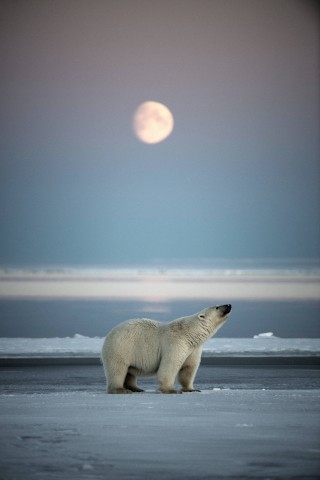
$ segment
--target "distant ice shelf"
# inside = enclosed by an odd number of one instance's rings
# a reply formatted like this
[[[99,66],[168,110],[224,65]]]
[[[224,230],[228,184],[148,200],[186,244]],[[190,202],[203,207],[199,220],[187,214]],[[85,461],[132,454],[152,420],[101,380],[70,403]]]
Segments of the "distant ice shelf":
[[[274,335],[270,332],[255,335],[254,338],[212,338],[204,344],[203,353],[204,356],[213,355],[265,355],[269,354],[278,355],[307,355],[309,356],[320,355],[320,338],[313,339],[307,338],[281,338],[273,336]],[[40,356],[64,356],[68,355],[75,356],[99,356],[104,339],[100,337],[87,337],[77,334],[72,337],[60,338],[0,338],[0,357],[37,355]]]

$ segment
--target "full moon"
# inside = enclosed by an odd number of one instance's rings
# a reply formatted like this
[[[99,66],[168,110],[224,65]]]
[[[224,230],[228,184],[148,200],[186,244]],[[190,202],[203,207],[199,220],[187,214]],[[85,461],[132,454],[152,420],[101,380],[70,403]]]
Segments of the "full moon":
[[[141,104],[137,109],[134,115],[133,122],[133,128],[136,135],[142,142],[149,144],[159,143],[168,137],[172,132],[174,125],[173,115],[167,107],[161,103],[153,101],[148,101]]]

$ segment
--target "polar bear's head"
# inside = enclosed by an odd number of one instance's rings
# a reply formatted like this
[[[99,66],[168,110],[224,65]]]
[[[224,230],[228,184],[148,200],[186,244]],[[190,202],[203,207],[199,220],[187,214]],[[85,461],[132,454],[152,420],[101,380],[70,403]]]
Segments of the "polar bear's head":
[[[213,334],[220,328],[227,319],[232,307],[229,303],[225,305],[215,306],[207,308],[198,313],[198,318],[203,325],[210,329]]]

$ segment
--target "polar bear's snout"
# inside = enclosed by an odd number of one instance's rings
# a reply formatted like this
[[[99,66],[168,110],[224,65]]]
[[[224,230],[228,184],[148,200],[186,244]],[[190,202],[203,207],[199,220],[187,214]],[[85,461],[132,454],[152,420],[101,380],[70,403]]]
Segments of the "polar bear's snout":
[[[226,315],[230,313],[232,307],[231,304],[225,304],[227,305],[222,305],[217,308],[221,311],[222,315]]]

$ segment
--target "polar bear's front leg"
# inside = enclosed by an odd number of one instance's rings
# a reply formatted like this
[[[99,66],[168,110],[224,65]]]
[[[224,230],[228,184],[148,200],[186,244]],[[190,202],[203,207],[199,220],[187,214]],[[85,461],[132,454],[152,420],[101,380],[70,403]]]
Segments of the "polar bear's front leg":
[[[201,359],[202,347],[198,347],[186,360],[182,366],[178,374],[178,378],[180,383],[182,387],[182,392],[200,392],[200,390],[194,388],[193,384],[196,373],[200,364]]]
[[[175,379],[180,369],[184,359],[177,358],[177,352],[171,352],[171,354],[166,354],[161,360],[157,375],[159,383],[159,387],[158,391],[161,393],[172,394],[176,394],[183,392],[180,390],[175,390],[174,385]]]
[[[182,387],[182,392],[200,392],[200,390],[194,388],[193,383],[197,370],[197,367],[192,366],[188,365],[181,368],[178,375],[179,381]]]

